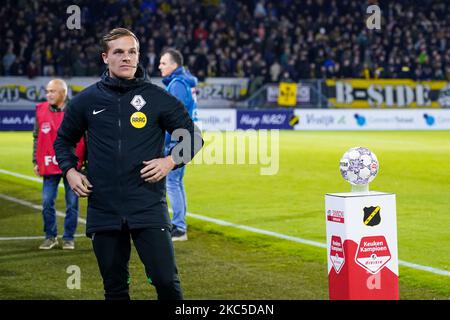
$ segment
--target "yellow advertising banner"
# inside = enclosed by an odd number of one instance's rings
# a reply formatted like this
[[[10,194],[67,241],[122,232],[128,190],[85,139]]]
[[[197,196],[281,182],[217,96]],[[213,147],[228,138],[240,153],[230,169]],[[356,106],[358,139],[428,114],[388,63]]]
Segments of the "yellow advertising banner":
[[[279,85],[278,104],[281,106],[295,107],[297,103],[297,85],[298,84],[294,83],[281,82]]]
[[[340,108],[446,108],[450,107],[450,83],[443,81],[416,81],[408,79],[373,79],[369,80],[363,79],[340,79],[338,80],[326,80],[326,94],[329,101],[332,106]]]

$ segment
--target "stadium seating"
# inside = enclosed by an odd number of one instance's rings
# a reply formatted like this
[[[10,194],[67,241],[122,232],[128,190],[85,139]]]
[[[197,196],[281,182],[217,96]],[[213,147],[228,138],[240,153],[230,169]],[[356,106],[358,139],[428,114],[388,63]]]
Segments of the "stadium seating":
[[[353,0],[251,1],[221,0],[197,1],[125,0],[121,1],[102,0],[94,1],[84,0],[74,1],[81,9],[81,30],[68,30],[66,26],[67,14],[66,9],[72,2],[53,0],[30,1],[18,0],[4,0],[0,9],[0,75],[26,75],[31,78],[39,75],[58,76],[98,76],[104,67],[99,54],[101,37],[109,29],[120,26],[131,28],[139,36],[141,47],[141,62],[152,76],[159,75],[158,64],[160,51],[167,46],[179,48],[186,58],[186,66],[201,79],[208,77],[258,77],[264,82],[318,78],[411,78],[417,80],[445,80],[450,78],[450,30],[449,19],[450,3],[445,0],[424,0],[370,1],[378,4],[382,11],[382,30],[370,30],[366,28],[366,1]]]

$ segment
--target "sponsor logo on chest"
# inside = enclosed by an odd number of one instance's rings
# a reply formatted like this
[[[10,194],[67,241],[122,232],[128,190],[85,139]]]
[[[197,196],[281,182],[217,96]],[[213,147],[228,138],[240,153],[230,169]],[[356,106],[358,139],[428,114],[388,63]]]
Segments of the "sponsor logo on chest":
[[[51,130],[51,126],[49,122],[44,122],[41,127],[41,131],[45,134],[48,134]]]
[[[144,105],[147,103],[141,95],[134,95],[133,99],[130,102],[131,105],[138,111],[140,111]]]
[[[133,127],[139,129],[140,129],[146,126],[147,120],[145,113],[139,111],[146,105],[146,102],[142,96],[140,95],[135,95],[130,102],[130,103],[137,111],[132,114],[130,118],[130,122]]]

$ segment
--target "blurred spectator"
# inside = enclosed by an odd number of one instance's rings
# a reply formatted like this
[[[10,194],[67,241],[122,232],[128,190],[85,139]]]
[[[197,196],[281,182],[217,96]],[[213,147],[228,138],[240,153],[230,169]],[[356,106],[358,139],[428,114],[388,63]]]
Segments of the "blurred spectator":
[[[86,58],[84,52],[80,52],[78,56],[75,60],[73,66],[73,75],[76,76],[87,76],[88,74],[88,66],[86,62]]]
[[[264,6],[264,1],[258,1],[258,2],[255,7],[254,11],[253,16],[258,19],[259,18],[264,18],[267,16],[267,12]]]
[[[31,79],[39,75],[39,71],[36,65],[33,61],[30,61],[27,67],[27,77]]]
[[[155,64],[157,55],[156,54],[153,43],[152,41],[149,41],[149,44],[146,55],[146,60],[144,64],[145,67],[148,74],[149,75],[153,75],[156,71]]]
[[[273,82],[278,82],[281,72],[282,71],[281,66],[278,62],[279,61],[275,61],[270,67],[270,81]]]
[[[14,46],[10,45],[7,51],[3,57],[2,63],[3,62],[4,75],[9,76],[7,75],[11,75],[12,67],[16,60],[16,56],[13,51],[13,47]]]

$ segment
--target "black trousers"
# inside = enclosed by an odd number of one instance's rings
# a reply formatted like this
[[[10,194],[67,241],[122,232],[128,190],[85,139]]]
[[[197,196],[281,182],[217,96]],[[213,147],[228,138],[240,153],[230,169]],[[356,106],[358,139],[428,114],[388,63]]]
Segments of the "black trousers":
[[[131,230],[124,224],[121,231],[106,231],[95,233],[92,238],[93,247],[103,281],[106,300],[129,300],[129,272],[128,267],[131,250],[130,235],[140,258],[145,267],[145,271],[149,282],[156,288],[157,295],[159,300],[182,300],[183,296],[175,260],[173,246],[170,233],[167,228],[153,228],[135,229]]]

